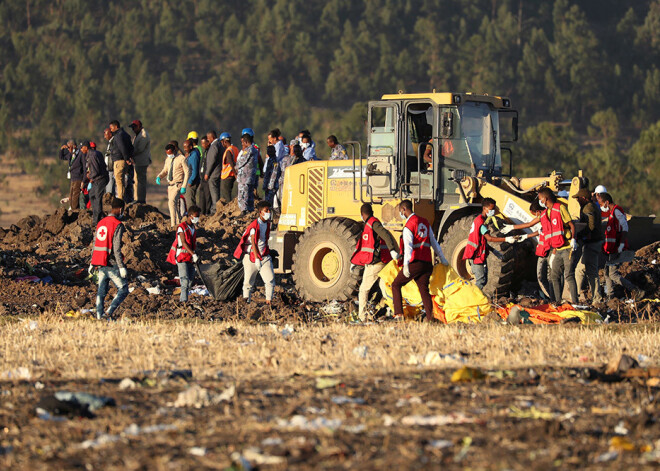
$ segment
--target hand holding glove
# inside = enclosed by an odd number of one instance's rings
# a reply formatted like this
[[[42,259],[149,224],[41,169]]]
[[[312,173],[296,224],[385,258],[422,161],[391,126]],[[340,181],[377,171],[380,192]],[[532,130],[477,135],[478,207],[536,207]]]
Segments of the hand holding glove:
[[[514,230],[514,226],[512,225],[504,225],[501,230],[502,233],[506,235],[507,234],[508,234]]]
[[[159,185],[161,184],[161,179],[162,178],[158,177],[156,179],[156,184]]]
[[[578,249],[578,245],[577,240],[573,238],[573,239],[570,240],[570,244],[571,248],[572,251],[576,251]]]
[[[393,260],[398,260],[399,256],[398,252],[396,250],[392,250],[391,249],[390,254]]]
[[[620,243],[618,247],[618,253],[622,253],[624,250],[625,245],[624,243]]]
[[[127,271],[128,270],[124,267],[120,267],[122,268],[119,268],[119,272],[120,276],[122,279],[126,279],[128,274]]]
[[[403,272],[405,277],[410,278],[410,274],[409,267],[407,264],[403,266]]]
[[[186,193],[186,187],[182,187],[180,190],[180,194],[185,195]]]
[[[517,241],[515,237],[513,236],[507,236],[504,241],[510,244],[515,244]]]
[[[529,233],[524,233],[518,240],[518,242],[521,242],[531,237]]]
[[[199,259],[199,258],[197,254],[193,254],[192,257],[192,259],[193,263],[197,263]]]

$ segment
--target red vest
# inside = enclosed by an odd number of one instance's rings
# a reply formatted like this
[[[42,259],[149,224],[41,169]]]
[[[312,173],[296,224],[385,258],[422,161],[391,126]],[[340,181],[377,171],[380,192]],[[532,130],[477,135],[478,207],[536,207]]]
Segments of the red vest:
[[[108,266],[108,259],[109,255],[112,250],[112,242],[116,228],[122,223],[114,216],[108,216],[99,221],[97,226],[91,262],[92,266]]]
[[[541,229],[539,232],[539,243],[537,244],[535,253],[537,256],[544,257],[549,253],[550,247],[547,240],[546,234],[550,234],[552,230],[550,221],[544,214],[541,218]]]
[[[486,218],[481,214],[476,217],[474,221],[468,237],[467,245],[464,251],[463,258],[465,260],[471,259],[476,264],[484,264],[487,258],[489,251],[485,235],[481,234],[481,227],[484,225]]]
[[[362,266],[373,263],[376,243],[379,240],[380,252],[380,262],[387,263],[392,260],[391,256],[384,241],[380,240],[378,238],[373,230],[373,225],[378,219],[373,216],[366,221],[361,237],[358,241],[356,249],[351,259],[351,263]]]
[[[603,246],[603,251],[607,254],[613,254],[618,253],[618,248],[621,242],[621,227],[619,222],[614,213],[616,209],[620,211],[625,215],[625,211],[618,205],[614,204],[609,210],[609,214],[605,234],[605,242]],[[628,244],[626,240],[624,247],[624,251],[628,249]]]
[[[247,249],[251,244],[250,237],[250,233],[253,228],[255,231],[255,237],[258,243],[260,236],[259,220],[258,218],[251,222],[247,227],[234,253],[234,258],[240,259],[245,254]],[[267,223],[266,240],[266,244],[263,253],[260,254],[260,261],[262,258],[270,254],[268,243],[270,232],[270,222]],[[255,263],[255,257],[254,253],[251,249],[249,256],[251,262]],[[257,250],[258,252],[258,245]]]
[[[430,223],[424,218],[413,214],[406,223],[405,228],[407,228],[413,233],[413,247],[411,257],[409,262],[417,261],[432,262],[433,258],[431,251],[430,236],[429,238],[430,228]],[[404,247],[403,236],[400,237],[400,253],[399,264],[402,265],[405,252],[404,251]]]
[[[182,248],[178,256],[176,255],[177,249],[182,247],[179,246],[179,234],[178,230],[179,228],[183,230],[184,240],[194,253],[196,249],[196,231],[194,234],[191,228],[186,222],[182,222],[178,227],[175,237],[175,239],[168,254],[167,262],[174,264],[188,262],[192,262],[192,255],[183,249]]]
[[[550,248],[559,248],[565,245],[566,241],[564,234],[564,226],[561,214],[561,206],[559,202],[556,202],[552,207],[550,211],[551,215],[549,219],[545,210],[542,219],[545,218],[549,220],[550,226],[550,231],[545,236],[546,241]]]

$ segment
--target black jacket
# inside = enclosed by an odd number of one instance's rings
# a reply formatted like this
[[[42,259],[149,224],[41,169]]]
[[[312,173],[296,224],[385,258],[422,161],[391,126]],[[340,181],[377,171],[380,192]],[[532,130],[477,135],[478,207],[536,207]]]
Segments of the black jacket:
[[[101,152],[91,149],[88,152],[86,161],[87,165],[86,173],[89,174],[89,178],[85,175],[85,182],[89,182],[90,179],[95,181],[98,180],[108,179],[108,173],[107,168],[103,154]]]
[[[112,162],[123,160],[127,161],[133,158],[134,150],[131,138],[130,137],[123,128],[119,128],[113,135],[114,137],[113,141],[114,145],[111,146],[110,155]]]
[[[87,154],[83,154],[82,152],[78,151],[73,154],[69,161],[69,169],[71,181],[83,181],[86,167],[86,160]]]

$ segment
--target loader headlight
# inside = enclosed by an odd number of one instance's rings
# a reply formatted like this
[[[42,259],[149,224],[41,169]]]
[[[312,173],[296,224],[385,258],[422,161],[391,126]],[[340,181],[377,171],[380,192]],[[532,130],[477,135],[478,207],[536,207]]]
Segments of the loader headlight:
[[[461,96],[459,95],[454,95],[453,98],[453,103],[459,105],[461,102]]]
[[[510,106],[510,100],[508,99],[503,99],[503,107],[505,108],[509,108]]]

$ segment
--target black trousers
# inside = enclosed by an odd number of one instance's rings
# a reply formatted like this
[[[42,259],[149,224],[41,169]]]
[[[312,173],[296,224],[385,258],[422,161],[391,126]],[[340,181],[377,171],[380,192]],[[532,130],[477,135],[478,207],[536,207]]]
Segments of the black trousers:
[[[89,192],[93,214],[93,220],[95,225],[104,217],[103,208],[102,209],[103,201],[103,197],[105,193],[106,187],[109,183],[109,179],[106,175],[105,177],[98,178],[93,181],[91,190]]]
[[[199,206],[201,210],[202,214],[207,215],[211,213],[212,204],[212,200],[208,181],[202,180],[199,187],[197,197]]]

